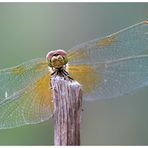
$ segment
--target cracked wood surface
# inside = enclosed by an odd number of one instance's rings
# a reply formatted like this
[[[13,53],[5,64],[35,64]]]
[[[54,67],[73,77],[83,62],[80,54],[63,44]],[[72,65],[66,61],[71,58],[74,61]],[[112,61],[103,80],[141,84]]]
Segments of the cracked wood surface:
[[[82,107],[82,92],[80,84],[77,81],[69,79],[68,77],[53,76],[51,79],[51,84],[53,89],[53,93],[54,113],[54,144],[57,145],[80,145],[80,122]]]

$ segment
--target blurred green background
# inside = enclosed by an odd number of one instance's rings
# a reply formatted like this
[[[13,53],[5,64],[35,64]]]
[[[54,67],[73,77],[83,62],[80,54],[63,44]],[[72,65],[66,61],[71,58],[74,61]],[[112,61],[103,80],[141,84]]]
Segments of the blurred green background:
[[[75,45],[88,40],[93,39],[99,36],[104,36],[144,20],[148,18],[148,3],[0,3],[0,68],[10,67],[19,64],[24,61],[39,57],[44,57],[48,51],[60,48],[67,50]],[[83,104],[84,112],[82,113],[81,136],[81,144],[84,145],[148,145],[148,106],[147,108],[148,100],[148,88],[144,88],[132,94],[110,100],[104,100],[92,102],[84,102]],[[4,130],[0,130],[0,145],[53,145],[53,122],[51,118],[50,120],[39,124],[26,126],[13,129]]]

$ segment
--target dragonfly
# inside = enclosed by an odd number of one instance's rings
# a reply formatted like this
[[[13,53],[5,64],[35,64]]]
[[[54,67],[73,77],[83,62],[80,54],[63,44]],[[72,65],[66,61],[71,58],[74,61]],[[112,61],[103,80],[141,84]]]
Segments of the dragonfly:
[[[90,101],[104,99],[109,99],[125,95],[135,90],[148,85],[148,21],[144,21],[126,28],[122,30],[107,36],[101,38],[97,38],[83,43],[75,46],[67,51],[67,70],[71,77],[80,83],[82,87],[84,95],[82,100]],[[25,62],[17,66],[5,69],[0,69],[0,129],[13,128],[29,124],[36,124],[47,120],[51,118],[53,114],[53,106],[52,91],[50,87],[50,83],[51,73],[48,68],[50,63],[44,58],[37,58]]]

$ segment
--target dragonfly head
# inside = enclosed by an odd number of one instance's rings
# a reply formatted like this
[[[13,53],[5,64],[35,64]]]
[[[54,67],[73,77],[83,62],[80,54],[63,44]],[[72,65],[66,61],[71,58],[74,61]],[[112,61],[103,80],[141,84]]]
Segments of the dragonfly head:
[[[67,54],[64,50],[60,49],[59,50],[51,51],[48,53],[46,57],[49,67],[54,68],[60,68],[67,64],[68,60],[67,58]]]

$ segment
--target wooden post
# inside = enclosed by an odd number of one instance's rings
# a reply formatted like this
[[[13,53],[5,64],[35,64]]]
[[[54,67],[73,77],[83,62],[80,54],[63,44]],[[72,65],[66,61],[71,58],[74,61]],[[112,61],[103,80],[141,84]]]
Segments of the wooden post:
[[[69,79],[71,78],[66,77],[66,78],[61,76],[55,75],[51,79],[51,83],[53,90],[54,111],[54,144],[57,145],[80,145],[80,125],[82,106],[82,92],[80,84],[76,81]]]

